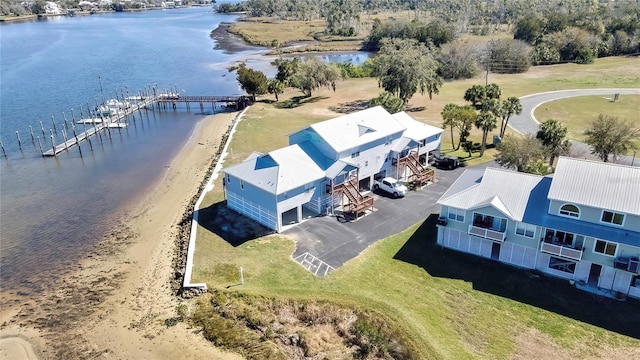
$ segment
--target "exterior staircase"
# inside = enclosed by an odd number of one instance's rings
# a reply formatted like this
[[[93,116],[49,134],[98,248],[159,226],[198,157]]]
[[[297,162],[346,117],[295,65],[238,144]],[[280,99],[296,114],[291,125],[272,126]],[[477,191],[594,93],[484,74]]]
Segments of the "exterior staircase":
[[[343,206],[345,213],[350,213],[357,217],[361,213],[368,209],[373,210],[374,199],[370,196],[366,196],[361,194],[358,189],[358,178],[351,176],[348,181],[334,187],[334,192],[343,194],[348,198],[348,203]]]
[[[417,152],[412,151],[405,157],[400,159],[398,165],[401,166],[403,165],[408,167],[412,173],[408,180],[418,186],[422,186],[435,179],[435,172],[432,168],[422,165],[419,160],[419,156]]]

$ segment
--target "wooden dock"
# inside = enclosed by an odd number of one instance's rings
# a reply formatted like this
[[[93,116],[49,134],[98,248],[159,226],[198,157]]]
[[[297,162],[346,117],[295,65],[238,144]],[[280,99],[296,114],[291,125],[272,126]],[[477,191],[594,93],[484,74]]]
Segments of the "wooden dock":
[[[72,147],[77,145],[104,130],[110,128],[117,128],[126,126],[126,119],[131,115],[144,109],[153,109],[155,105],[160,109],[170,103],[175,110],[177,103],[185,103],[188,110],[191,103],[198,103],[202,111],[205,103],[209,103],[213,104],[218,103],[233,104],[239,110],[245,108],[249,103],[250,99],[246,96],[182,96],[175,92],[155,93],[149,96],[137,96],[134,103],[127,107],[123,108],[108,116],[101,116],[99,122],[92,118],[87,120],[92,120],[94,126],[88,130],[78,133],[74,130],[74,134],[67,134],[67,140],[54,146],[54,138],[51,134],[51,144],[50,149],[42,152],[42,156],[56,156],[60,153]],[[81,119],[80,123],[88,119]]]
[[[199,104],[201,110],[204,110],[204,104],[212,104],[214,108],[216,103],[233,104],[237,110],[243,110],[250,102],[250,97],[241,95],[237,96],[183,96],[176,94],[160,94],[157,100],[158,103],[166,104],[171,103],[175,109],[177,103],[184,103],[189,111],[190,109],[190,104],[195,103]]]

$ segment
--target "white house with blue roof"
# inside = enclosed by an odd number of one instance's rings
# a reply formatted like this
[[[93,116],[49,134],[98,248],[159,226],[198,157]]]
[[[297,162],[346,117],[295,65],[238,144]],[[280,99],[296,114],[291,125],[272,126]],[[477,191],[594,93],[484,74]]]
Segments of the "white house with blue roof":
[[[301,222],[306,212],[310,215],[331,213],[337,209],[357,215],[373,208],[373,198],[367,195],[374,179],[391,175],[403,181],[425,184],[434,179],[434,171],[427,164],[429,154],[439,151],[442,129],[425,124],[415,120],[405,113],[390,114],[383,108],[378,106],[310,125],[289,135],[289,146],[266,154],[254,153],[242,163],[224,169],[224,181],[227,204],[230,208],[257,221],[275,231],[282,231],[284,226]]]
[[[574,280],[586,286],[608,290],[640,299],[640,168],[621,165],[561,157],[553,175],[544,177],[495,168],[465,171],[438,201],[441,207],[438,229],[438,243],[445,247],[493,259],[517,266],[538,270],[554,276]]]

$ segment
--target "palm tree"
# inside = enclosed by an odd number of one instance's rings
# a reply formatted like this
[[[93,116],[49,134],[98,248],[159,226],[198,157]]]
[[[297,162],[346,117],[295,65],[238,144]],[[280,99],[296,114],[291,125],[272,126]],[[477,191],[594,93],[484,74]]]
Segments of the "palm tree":
[[[486,110],[482,110],[476,118],[475,122],[475,126],[483,131],[481,147],[480,156],[481,157],[483,156],[486,146],[486,141],[488,132],[496,128],[497,126],[497,119],[494,113]]]
[[[445,105],[441,113],[443,120],[443,127],[445,130],[448,126],[450,129],[451,137],[452,149],[455,148],[453,130],[457,125],[458,120],[456,114],[456,110],[460,107],[455,104],[450,103]]]
[[[522,106],[519,99],[516,97],[508,97],[502,104],[502,120],[499,137],[503,138],[510,118],[513,114],[517,114],[517,115],[521,114],[522,110]]]
[[[548,119],[540,125],[540,129],[537,133],[536,138],[542,141],[542,144],[548,149],[549,155],[549,165],[552,167],[556,157],[568,152],[571,143],[565,139],[568,131],[566,127],[556,120],[552,119]]]

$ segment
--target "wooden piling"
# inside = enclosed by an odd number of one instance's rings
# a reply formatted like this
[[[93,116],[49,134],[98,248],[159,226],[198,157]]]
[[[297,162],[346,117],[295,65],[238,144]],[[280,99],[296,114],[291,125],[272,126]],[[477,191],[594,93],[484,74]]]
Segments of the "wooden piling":
[[[3,144],[1,140],[0,141],[0,147],[2,150],[5,157],[7,157],[7,155]]]
[[[57,134],[57,129],[55,123],[54,117],[52,114],[51,118],[52,118],[53,129]]]
[[[88,136],[85,138],[88,140],[90,147],[91,151],[93,151],[92,142],[91,143],[91,138],[92,137]],[[86,134],[87,131],[85,122],[81,123],[83,124],[83,129]]]
[[[62,114],[63,116],[64,128],[68,133],[69,129],[68,131],[68,126],[66,116],[64,112]]]
[[[21,140],[19,134],[19,133],[20,132],[16,131],[16,135],[19,147],[22,152],[22,147]]]
[[[35,144],[35,140],[32,127],[33,126],[29,125],[31,138],[32,139],[32,143]]]
[[[54,156],[58,156],[57,155],[55,151],[55,146],[54,137],[55,136],[51,135],[51,139],[52,149]]]
[[[42,121],[40,121],[41,129],[43,135],[43,139],[46,138],[45,132]]]
[[[61,130],[63,136],[65,148],[65,150],[68,150],[67,141],[68,141],[67,137],[66,132],[63,128],[62,131]]]
[[[42,144],[40,140],[40,138],[38,135],[37,139],[39,146],[42,156],[44,156],[44,152],[42,146]]]

